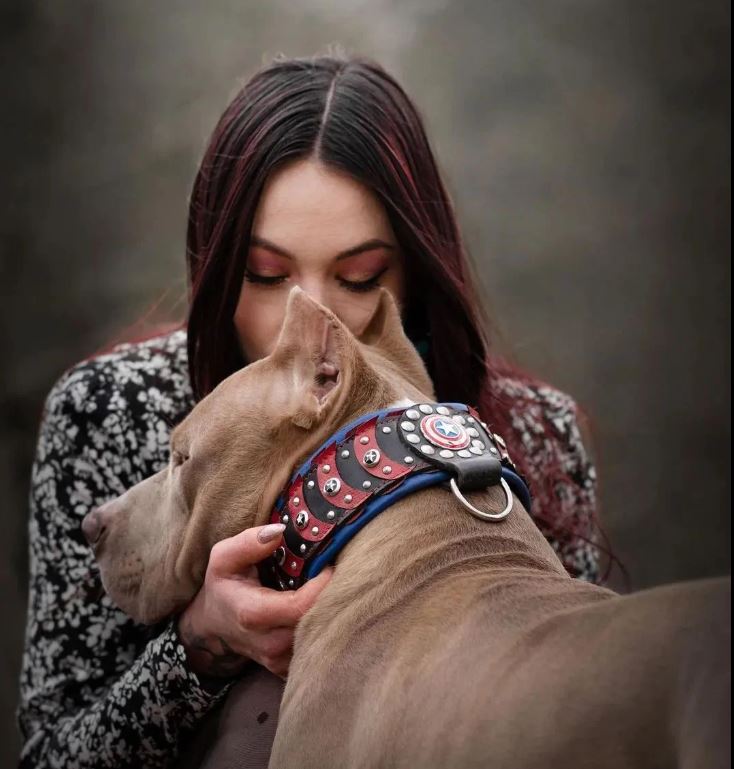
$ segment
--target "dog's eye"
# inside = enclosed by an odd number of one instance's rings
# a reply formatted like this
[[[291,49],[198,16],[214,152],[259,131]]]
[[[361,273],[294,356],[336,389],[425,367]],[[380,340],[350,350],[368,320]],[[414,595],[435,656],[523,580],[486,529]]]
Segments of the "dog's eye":
[[[188,456],[177,450],[172,450],[171,455],[171,460],[174,467],[179,466],[185,462],[188,458]]]

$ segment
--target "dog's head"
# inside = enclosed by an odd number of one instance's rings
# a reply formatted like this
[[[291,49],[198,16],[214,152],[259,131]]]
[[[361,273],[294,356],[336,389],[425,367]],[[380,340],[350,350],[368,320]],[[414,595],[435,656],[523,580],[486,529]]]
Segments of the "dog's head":
[[[296,287],[290,293],[284,324],[273,353],[231,375],[199,403],[171,435],[169,466],[88,515],[82,525],[94,548],[105,590],[116,604],[138,622],[151,624],[184,607],[201,587],[212,545],[251,526],[266,523],[274,501],[295,467],[340,426],[362,414],[408,398],[411,402],[433,398],[432,383],[418,354],[404,333],[398,310],[389,292],[382,288],[374,314],[358,339],[335,316]]]

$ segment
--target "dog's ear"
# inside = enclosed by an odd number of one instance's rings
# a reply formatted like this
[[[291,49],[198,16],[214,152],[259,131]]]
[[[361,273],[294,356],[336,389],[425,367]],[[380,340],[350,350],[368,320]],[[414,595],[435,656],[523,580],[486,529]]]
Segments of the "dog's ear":
[[[378,303],[371,318],[358,338],[361,343],[378,349],[387,358],[397,365],[407,378],[425,394],[433,397],[433,385],[421,357],[405,333],[398,307],[391,293],[381,286]]]
[[[291,291],[288,298],[284,323],[272,356],[291,378],[293,397],[290,419],[298,426],[307,429],[320,422],[335,397],[338,390],[342,389],[351,335],[338,318],[326,308],[311,299],[303,290],[296,286]]]

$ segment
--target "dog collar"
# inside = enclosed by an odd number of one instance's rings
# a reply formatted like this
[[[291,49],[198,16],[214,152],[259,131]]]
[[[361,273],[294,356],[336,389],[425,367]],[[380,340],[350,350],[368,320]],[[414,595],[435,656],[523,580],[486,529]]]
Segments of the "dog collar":
[[[332,562],[351,538],[373,518],[396,501],[417,490],[446,482],[462,504],[474,515],[485,520],[502,520],[511,510],[513,492],[528,511],[531,503],[529,488],[509,457],[504,440],[492,432],[472,407],[457,403],[422,403],[411,406],[386,409],[365,415],[347,425],[320,446],[293,475],[272,510],[270,522],[286,524],[283,543],[272,557],[263,562],[260,569],[263,582],[284,589],[296,589]],[[503,485],[508,503],[502,513],[486,513],[472,506],[460,493],[498,485]]]

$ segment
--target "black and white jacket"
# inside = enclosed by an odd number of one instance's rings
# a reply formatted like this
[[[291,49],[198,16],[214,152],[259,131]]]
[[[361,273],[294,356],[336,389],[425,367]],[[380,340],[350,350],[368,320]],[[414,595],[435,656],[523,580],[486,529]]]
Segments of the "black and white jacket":
[[[99,593],[99,583],[91,552],[79,527],[84,514],[166,466],[170,431],[194,406],[188,375],[185,331],[178,331],[145,342],[123,345],[71,368],[56,384],[47,398],[32,476],[30,504],[30,593],[17,720],[23,737],[21,768],[98,769],[105,767],[165,767],[175,760],[179,743],[229,690],[228,686],[212,694],[189,668],[172,620],[152,630],[136,624]],[[569,481],[558,493],[567,512],[591,530],[595,501],[595,476],[580,439],[574,401],[549,387],[532,388],[510,379],[500,382],[508,402],[522,404],[513,414],[513,424],[531,457],[538,457],[537,474],[551,453],[562,464]],[[598,576],[597,552],[586,540],[562,543],[551,541],[571,573],[594,582]],[[553,426],[554,436],[539,428],[541,420]]]

